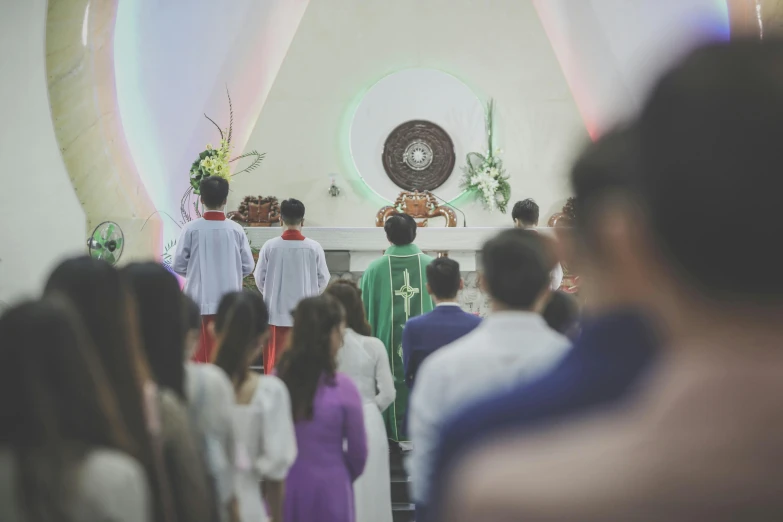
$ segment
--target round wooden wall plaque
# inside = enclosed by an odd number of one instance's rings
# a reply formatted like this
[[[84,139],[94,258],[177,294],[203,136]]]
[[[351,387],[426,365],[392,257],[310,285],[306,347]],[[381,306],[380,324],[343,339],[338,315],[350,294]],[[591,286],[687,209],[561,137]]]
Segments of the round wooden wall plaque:
[[[453,172],[456,160],[453,143],[450,137],[440,126],[426,120],[413,120],[399,125],[390,133],[385,142],[382,157],[384,168],[389,178],[398,186],[409,191],[431,191],[443,185]]]

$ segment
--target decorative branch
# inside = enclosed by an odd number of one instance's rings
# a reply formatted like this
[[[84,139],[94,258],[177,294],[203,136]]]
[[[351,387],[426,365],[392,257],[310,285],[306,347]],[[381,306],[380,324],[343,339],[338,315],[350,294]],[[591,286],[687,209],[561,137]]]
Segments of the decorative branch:
[[[231,176],[234,176],[241,173],[250,172],[254,170],[259,167],[261,163],[265,156],[265,153],[259,153],[254,150],[236,157],[230,160],[230,163],[246,157],[255,156],[256,159],[247,167],[240,171],[236,172]]]
[[[234,119],[232,102],[231,100],[229,91],[226,85],[226,89],[229,105],[230,119],[227,142],[230,150],[232,140],[233,128]],[[222,138],[222,133],[221,136]]]
[[[223,131],[217,123],[204,113],[204,116],[217,128],[219,132],[221,137],[221,142],[224,138],[224,136]]]

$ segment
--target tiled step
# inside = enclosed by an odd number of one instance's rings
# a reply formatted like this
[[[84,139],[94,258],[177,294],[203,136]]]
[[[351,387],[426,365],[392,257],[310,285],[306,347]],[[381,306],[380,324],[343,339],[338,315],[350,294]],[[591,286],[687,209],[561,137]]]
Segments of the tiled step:
[[[393,522],[415,522],[415,508],[413,504],[409,503],[397,503],[393,502],[392,505]]]
[[[395,477],[393,476],[391,480],[391,494],[392,502],[399,503],[410,503],[411,501],[409,491],[410,482],[408,477]]]

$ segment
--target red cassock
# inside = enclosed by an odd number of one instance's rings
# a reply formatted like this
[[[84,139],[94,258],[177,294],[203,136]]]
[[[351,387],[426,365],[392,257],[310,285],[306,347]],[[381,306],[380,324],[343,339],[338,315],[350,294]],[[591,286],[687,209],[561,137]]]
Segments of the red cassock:
[[[216,343],[211,331],[210,325],[214,322],[216,315],[203,315],[202,318],[201,333],[197,349],[193,356],[192,361],[200,363],[205,363],[212,362],[212,359]]]
[[[280,356],[286,347],[289,335],[292,327],[287,327],[270,325],[270,335],[269,340],[264,350],[263,354],[264,374],[271,374]]]

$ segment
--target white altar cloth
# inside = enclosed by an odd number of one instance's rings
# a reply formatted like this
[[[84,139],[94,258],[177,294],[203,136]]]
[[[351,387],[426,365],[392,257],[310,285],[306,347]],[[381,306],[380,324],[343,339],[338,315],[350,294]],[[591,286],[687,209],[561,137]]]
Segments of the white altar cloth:
[[[342,228],[320,227],[305,227],[302,232],[305,236],[318,242],[326,252],[348,252],[350,256],[350,272],[361,272],[389,246],[383,228],[375,227],[346,227]],[[461,270],[467,272],[476,270],[476,253],[480,251],[484,242],[504,229],[496,227],[423,227],[418,229],[415,244],[425,252],[435,256],[440,252],[448,252],[449,257],[459,262]],[[246,232],[252,246],[260,248],[266,241],[281,234],[280,227],[246,227]],[[550,234],[552,229],[542,227],[538,229],[541,233]]]

